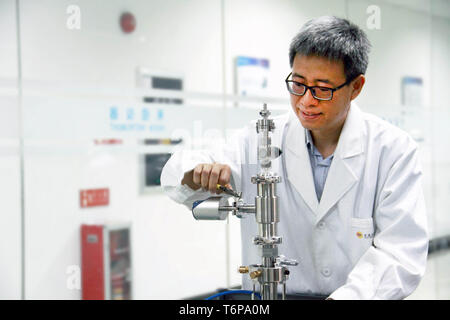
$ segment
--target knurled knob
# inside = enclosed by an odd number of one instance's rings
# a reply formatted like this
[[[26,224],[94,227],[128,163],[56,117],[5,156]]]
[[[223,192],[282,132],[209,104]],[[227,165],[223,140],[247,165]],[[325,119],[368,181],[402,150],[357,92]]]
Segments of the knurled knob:
[[[241,266],[238,268],[238,272],[242,274],[244,274],[249,272],[249,270],[248,266]]]
[[[250,278],[253,279],[257,278],[258,277],[262,274],[262,271],[261,270],[257,270],[250,273]]]

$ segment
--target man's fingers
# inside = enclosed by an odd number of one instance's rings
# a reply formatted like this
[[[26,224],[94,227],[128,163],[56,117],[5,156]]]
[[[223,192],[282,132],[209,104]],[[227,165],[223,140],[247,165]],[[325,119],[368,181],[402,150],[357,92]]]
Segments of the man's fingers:
[[[203,168],[203,164],[199,164],[194,168],[193,175],[193,180],[194,184],[199,185],[200,187],[201,183],[201,175]]]
[[[201,185],[204,190],[208,189],[209,183],[209,178],[212,166],[209,164],[204,164],[203,167],[201,175]]]
[[[226,187],[231,189],[231,185],[229,184],[231,176],[231,170],[229,166],[227,165],[221,165],[220,168],[220,172],[218,180],[218,184],[219,184]],[[216,193],[222,193],[222,191],[220,190]]]
[[[221,170],[219,178],[218,183],[229,188],[231,187],[229,184],[231,176],[231,171],[229,167],[230,166],[224,165]]]
[[[222,168],[221,165],[214,164],[211,170],[210,176],[209,179],[209,191],[212,193],[218,194],[217,185],[219,183],[219,179],[221,172]]]
[[[201,186],[204,190],[208,190],[212,193],[218,194],[223,191],[217,190],[217,184],[219,184],[231,188],[230,184],[229,184],[231,176],[231,170],[229,166],[216,163],[211,164],[203,163],[204,164],[199,164],[193,169],[193,173],[192,180],[194,184]]]

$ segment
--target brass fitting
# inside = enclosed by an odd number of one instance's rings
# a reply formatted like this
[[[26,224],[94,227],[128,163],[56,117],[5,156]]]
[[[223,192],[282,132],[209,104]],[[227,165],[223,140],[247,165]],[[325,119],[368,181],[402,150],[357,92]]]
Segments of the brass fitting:
[[[257,278],[258,277],[262,274],[262,271],[261,270],[257,270],[250,273],[250,278],[253,279]]]
[[[248,266],[241,266],[238,268],[238,272],[242,274],[244,274],[249,272],[249,270]]]

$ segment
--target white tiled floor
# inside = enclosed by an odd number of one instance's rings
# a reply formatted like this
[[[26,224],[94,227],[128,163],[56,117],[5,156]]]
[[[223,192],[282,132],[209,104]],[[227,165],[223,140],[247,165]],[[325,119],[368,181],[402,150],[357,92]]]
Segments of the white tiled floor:
[[[441,252],[431,254],[428,259],[427,270],[421,282],[415,292],[406,299],[425,300],[450,300],[450,250],[446,250]]]

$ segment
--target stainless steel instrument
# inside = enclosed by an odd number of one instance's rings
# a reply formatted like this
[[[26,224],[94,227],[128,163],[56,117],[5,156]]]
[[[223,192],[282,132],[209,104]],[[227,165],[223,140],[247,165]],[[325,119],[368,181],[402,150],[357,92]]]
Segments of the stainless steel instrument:
[[[277,147],[271,145],[271,133],[276,129],[273,120],[269,119],[270,113],[265,103],[260,113],[261,119],[257,120],[256,127],[258,138],[257,154],[259,173],[251,178],[251,183],[256,184],[257,192],[254,204],[245,204],[241,198],[242,194],[234,191],[223,190],[227,196],[215,196],[202,201],[194,202],[192,210],[195,219],[202,220],[225,220],[230,213],[240,218],[248,214],[255,214],[255,218],[258,225],[258,234],[253,238],[253,242],[258,248],[262,263],[239,267],[238,271],[244,274],[248,273],[253,282],[253,293],[255,293],[259,284],[260,297],[264,300],[278,300],[278,286],[282,286],[281,298],[286,299],[286,284],[289,274],[288,266],[295,266],[299,263],[294,260],[290,260],[278,254],[278,245],[282,243],[282,237],[277,234],[277,224],[280,220],[279,207],[279,198],[276,192],[276,185],[281,182],[281,177],[271,172],[271,162],[282,154],[281,150]]]

